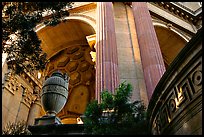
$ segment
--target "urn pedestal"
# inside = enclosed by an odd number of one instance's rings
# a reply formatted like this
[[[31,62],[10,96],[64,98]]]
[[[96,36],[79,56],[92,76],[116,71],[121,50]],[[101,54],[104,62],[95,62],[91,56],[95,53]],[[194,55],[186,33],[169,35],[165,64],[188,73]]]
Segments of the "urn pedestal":
[[[60,112],[64,106],[67,100],[68,96],[68,81],[69,77],[64,76],[58,71],[52,74],[50,78],[46,79],[46,80],[43,85],[41,96],[41,103],[46,113],[46,115],[41,117],[42,118],[36,118],[35,121],[34,125],[40,125],[57,124],[61,124],[60,118],[59,118],[55,115]]]

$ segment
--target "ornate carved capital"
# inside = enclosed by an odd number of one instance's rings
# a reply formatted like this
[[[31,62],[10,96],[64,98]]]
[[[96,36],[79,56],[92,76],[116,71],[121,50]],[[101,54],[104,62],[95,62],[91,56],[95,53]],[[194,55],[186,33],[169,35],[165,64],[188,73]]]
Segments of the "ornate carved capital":
[[[90,54],[92,58],[92,61],[95,62],[96,60],[96,51],[95,53],[96,49],[95,47],[96,41],[96,34],[91,35],[87,36],[86,37],[87,41],[92,51],[91,50]]]
[[[87,41],[92,51],[96,51],[95,50],[96,36],[96,34],[91,35],[87,36],[86,37]]]

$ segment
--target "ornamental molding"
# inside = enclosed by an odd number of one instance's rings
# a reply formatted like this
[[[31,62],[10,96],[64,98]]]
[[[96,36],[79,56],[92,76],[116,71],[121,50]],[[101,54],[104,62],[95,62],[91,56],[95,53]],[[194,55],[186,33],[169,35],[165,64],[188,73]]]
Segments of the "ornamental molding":
[[[194,11],[178,2],[149,2],[149,3],[158,7],[164,9],[174,15],[180,18],[185,21],[193,23],[193,25],[197,26],[196,25],[198,24],[199,26],[199,23],[202,19],[202,7],[201,7],[195,11]],[[124,4],[129,6],[132,7],[132,2],[123,2]]]
[[[95,26],[96,22],[97,21],[93,18],[89,16],[82,14],[74,13],[72,14],[66,18],[64,19],[78,19],[79,17],[80,20],[84,20],[85,22],[85,19],[87,23],[88,21],[91,26],[95,28],[94,26]],[[91,25],[91,24],[95,23],[94,24],[95,25]],[[94,22],[92,23],[90,23],[91,20],[91,22]],[[88,19],[89,20],[90,20],[89,22]]]
[[[20,75],[21,79],[22,77],[24,81],[28,84],[34,89],[35,86],[37,86],[41,88],[42,88],[42,83],[32,74],[28,72],[25,72],[24,70],[23,74]]]
[[[177,2],[148,2],[151,4],[163,9],[180,18],[185,21],[189,22],[196,26],[199,22],[201,19],[202,21],[202,7],[201,7],[195,11],[192,10]]]
[[[191,38],[188,34],[176,27],[171,23],[165,22],[161,20],[157,19],[152,19],[154,27],[155,26],[157,26],[165,28],[170,30],[171,31],[172,31],[178,35],[187,42],[189,42],[189,41]]]

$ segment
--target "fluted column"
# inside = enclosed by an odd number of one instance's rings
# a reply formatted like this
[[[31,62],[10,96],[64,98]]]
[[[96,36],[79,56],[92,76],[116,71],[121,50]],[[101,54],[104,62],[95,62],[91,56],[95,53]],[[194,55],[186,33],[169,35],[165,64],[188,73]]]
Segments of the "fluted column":
[[[134,17],[135,23],[138,39],[140,50],[142,63],[145,81],[147,90],[148,98],[150,100],[154,90],[156,86],[166,69],[165,68],[158,40],[156,34],[148,8],[146,2],[132,2],[132,6]]]
[[[118,85],[119,82],[118,77],[118,63],[117,58],[118,60],[117,53],[116,41],[115,30],[113,12],[113,7],[112,2],[97,2],[97,18],[96,22],[97,26],[96,35],[96,98],[100,104],[101,101],[100,96],[101,91],[106,90],[113,92]]]

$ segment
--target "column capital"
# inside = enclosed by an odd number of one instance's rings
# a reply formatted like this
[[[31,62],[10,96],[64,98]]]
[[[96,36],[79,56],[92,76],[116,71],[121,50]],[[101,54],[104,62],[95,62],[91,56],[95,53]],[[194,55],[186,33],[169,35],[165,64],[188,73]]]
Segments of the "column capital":
[[[95,50],[96,36],[96,34],[91,35],[87,36],[86,37],[87,41],[92,51],[96,51]]]
[[[96,46],[95,48],[96,42],[96,34],[94,34],[92,35],[86,36],[87,41],[91,49],[90,55],[91,55],[93,63],[94,62],[96,62]]]

